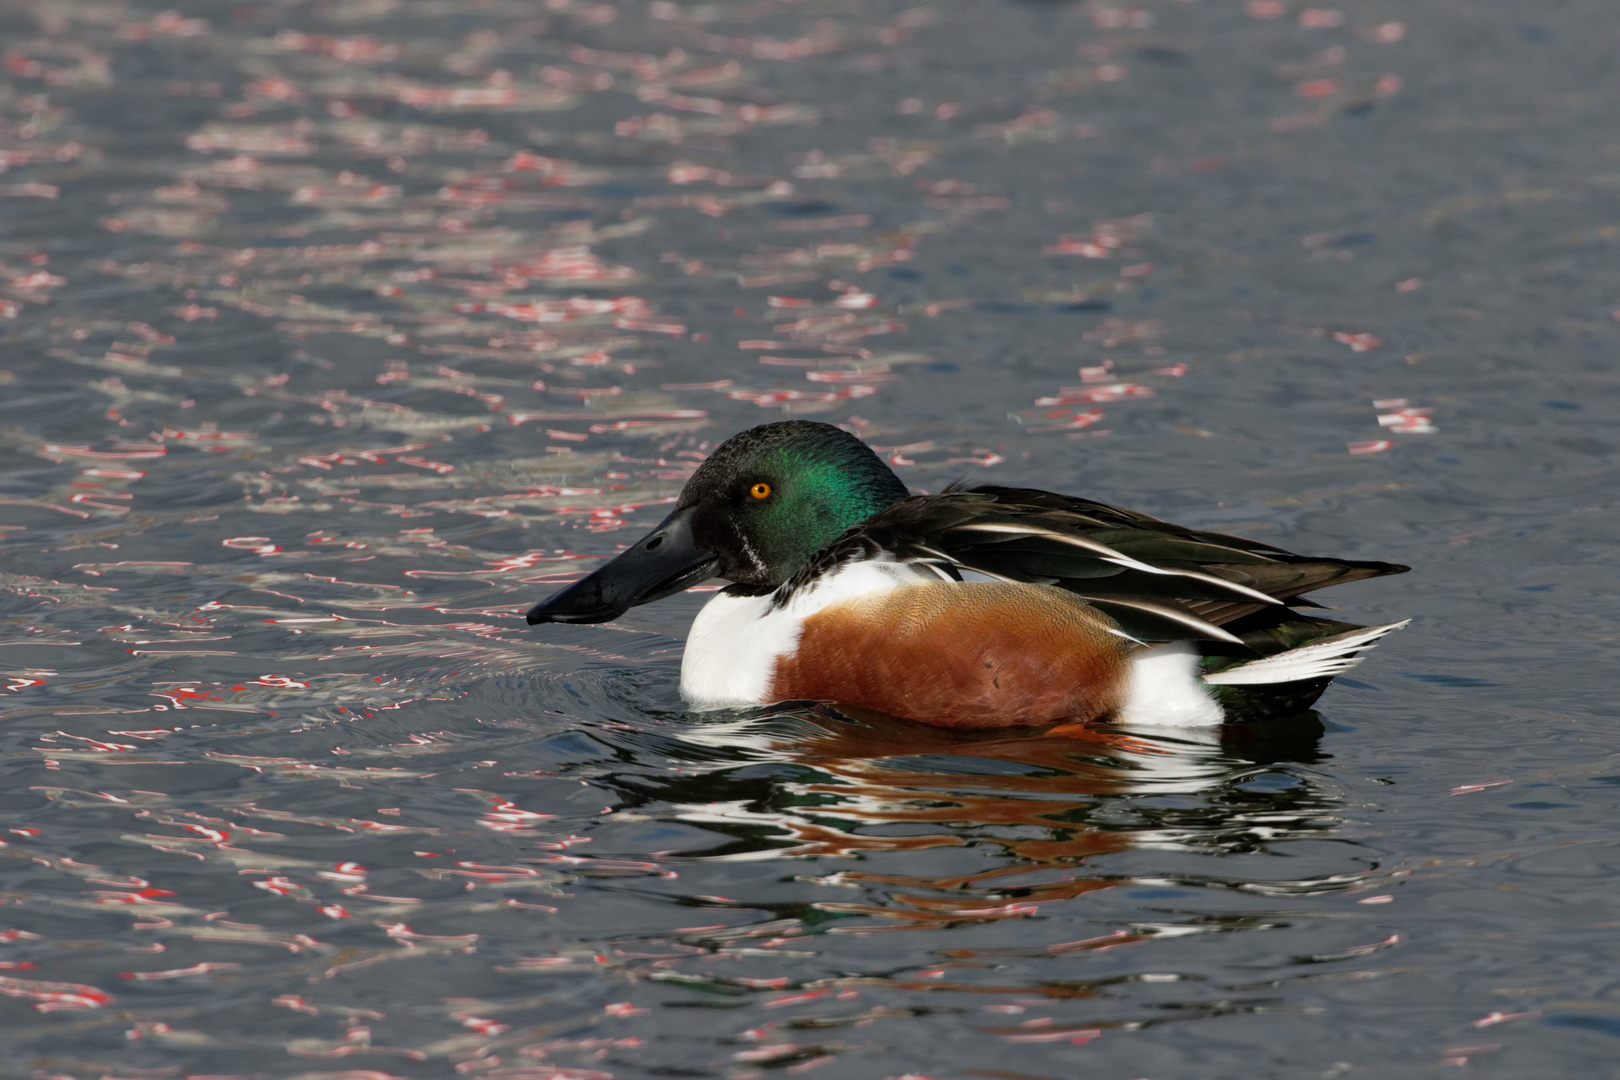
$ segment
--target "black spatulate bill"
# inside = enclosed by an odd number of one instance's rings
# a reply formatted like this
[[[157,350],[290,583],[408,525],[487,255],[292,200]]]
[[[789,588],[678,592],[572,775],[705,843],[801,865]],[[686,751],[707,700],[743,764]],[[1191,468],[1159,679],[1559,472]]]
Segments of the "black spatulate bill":
[[[526,616],[527,624],[558,623],[599,623],[614,620],[634,606],[649,603],[680,592],[713,576],[719,564],[717,557],[694,542],[690,522],[692,507],[674,512],[636,544],[580,581],[573,583],[530,610]]]

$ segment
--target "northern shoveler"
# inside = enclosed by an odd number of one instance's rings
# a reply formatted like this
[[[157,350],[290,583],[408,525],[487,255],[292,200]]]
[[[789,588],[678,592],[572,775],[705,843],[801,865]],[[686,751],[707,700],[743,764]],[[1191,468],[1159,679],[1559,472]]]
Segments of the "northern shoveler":
[[[693,623],[682,664],[681,694],[697,708],[746,707],[791,700],[829,700],[941,727],[980,728],[1084,723],[1102,719],[1153,725],[1201,725],[1302,711],[1370,645],[1405,622],[1368,628],[1301,614],[1305,592],[1409,569],[1388,563],[1304,557],[1252,540],[1190,529],[1083,498],[1003,486],[949,487],[939,495],[915,496],[861,440],[830,424],[797,420],[759,426],[728,439],[694,472],[669,516],[631,548],[527,612],[528,623],[600,623],[714,577],[732,582],[703,607]]]

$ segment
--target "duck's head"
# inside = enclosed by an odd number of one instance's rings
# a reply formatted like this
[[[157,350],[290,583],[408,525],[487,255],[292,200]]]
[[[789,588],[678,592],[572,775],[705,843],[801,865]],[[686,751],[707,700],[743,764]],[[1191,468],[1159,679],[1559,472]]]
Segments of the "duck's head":
[[[778,588],[818,550],[841,534],[907,495],[904,484],[863,442],[832,424],[799,420],[762,425],[729,438],[701,465],[684,487],[675,509],[661,524],[611,561],[527,612],[527,622],[597,623],[617,618],[631,607],[664,598],[712,577],[725,578],[750,593],[761,594]]]

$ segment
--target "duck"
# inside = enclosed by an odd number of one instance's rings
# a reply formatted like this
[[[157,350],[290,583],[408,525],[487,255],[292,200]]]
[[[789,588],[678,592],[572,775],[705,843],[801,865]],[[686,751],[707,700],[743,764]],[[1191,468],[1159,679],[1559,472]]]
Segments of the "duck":
[[[1363,652],[1406,621],[1371,627],[1321,618],[1307,592],[1410,570],[1388,562],[1302,556],[1262,542],[1174,525],[1136,511],[1039,489],[955,483],[936,494],[913,494],[879,455],[853,434],[833,424],[799,419],[754,426],[725,440],[693,471],[667,517],[627,549],[526,612],[528,625],[603,623],[717,577],[727,583],[697,612],[680,666],[680,694],[696,710],[744,709],[786,702],[825,702],[941,728],[969,730],[1120,724],[1159,727],[1200,727],[1296,714],[1310,708],[1335,677],[1360,663]]]

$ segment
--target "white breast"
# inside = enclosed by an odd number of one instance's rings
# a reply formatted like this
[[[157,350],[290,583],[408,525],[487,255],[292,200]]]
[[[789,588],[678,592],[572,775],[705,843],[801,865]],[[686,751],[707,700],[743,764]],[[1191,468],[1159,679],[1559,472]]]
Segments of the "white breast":
[[[683,659],[680,688],[682,696],[697,709],[709,709],[769,704],[768,690],[778,657],[795,652],[805,619],[824,608],[858,596],[926,582],[943,583],[941,578],[924,566],[883,560],[866,560],[845,564],[808,587],[798,589],[785,605],[774,608],[772,595],[752,597],[719,593],[704,606],[692,624]]]

